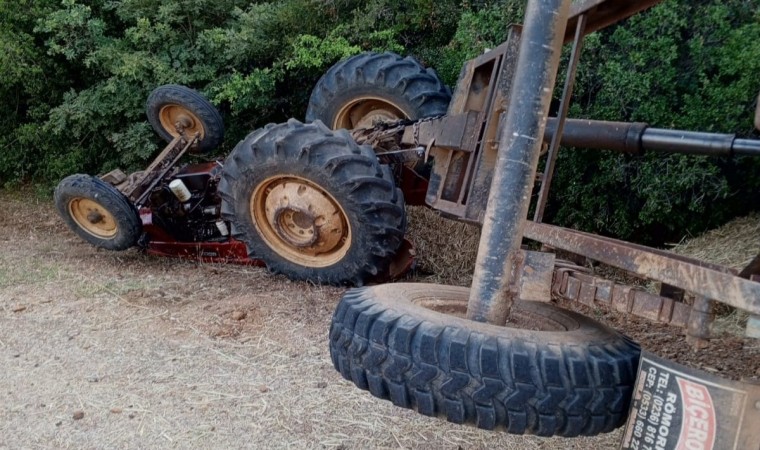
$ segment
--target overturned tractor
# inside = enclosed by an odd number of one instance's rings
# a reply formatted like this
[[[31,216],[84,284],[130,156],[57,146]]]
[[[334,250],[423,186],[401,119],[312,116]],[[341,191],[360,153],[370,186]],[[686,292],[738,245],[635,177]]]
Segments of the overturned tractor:
[[[633,341],[587,317],[561,309],[551,302],[557,296],[685,328],[687,338],[698,348],[709,336],[712,305],[717,301],[750,312],[748,335],[760,336],[760,257],[740,272],[658,250],[541,223],[560,144],[630,153],[677,152],[711,156],[760,155],[760,141],[724,134],[658,129],[645,124],[575,120],[566,117],[584,36],[652,6],[659,1],[565,0],[530,0],[524,26],[511,26],[508,41],[465,64],[453,96],[433,72],[412,59],[389,53],[365,53],[337,63],[318,81],[310,100],[305,123],[294,120],[257,130],[241,141],[224,161],[179,166],[182,154],[209,150],[221,141],[223,126],[215,109],[192,89],[165,85],[150,95],[147,110],[150,123],[170,144],[146,170],[128,176],[118,171],[97,178],[78,174],[63,180],[56,191],[57,206],[71,228],[91,244],[118,251],[136,245],[156,254],[245,263],[259,263],[295,279],[360,286],[402,273],[410,264],[404,204],[425,204],[451,218],[480,225],[483,231],[471,289],[406,283],[380,285],[348,291],[336,309],[330,334],[330,352],[336,368],[347,379],[376,396],[427,415],[518,433],[570,436],[600,434],[625,424],[631,402],[641,400],[640,349]],[[661,283],[657,294],[593,276],[582,267],[555,257],[554,249],[585,257]],[[547,117],[562,45],[573,44],[558,116]],[[758,416],[750,406],[760,399],[757,388],[745,388],[744,406],[733,408],[733,414]],[[736,426],[732,436],[738,444],[753,442],[752,432]],[[534,220],[527,220],[531,194],[539,183]],[[524,250],[523,238],[542,243],[541,251]],[[536,177],[540,155],[547,154],[544,172]]]

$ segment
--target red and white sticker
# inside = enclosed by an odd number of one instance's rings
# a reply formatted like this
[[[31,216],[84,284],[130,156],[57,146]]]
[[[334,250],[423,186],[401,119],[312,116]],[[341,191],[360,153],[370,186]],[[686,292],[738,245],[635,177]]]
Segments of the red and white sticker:
[[[722,379],[717,375],[686,367],[644,352],[638,368],[637,381],[633,394],[627,425],[619,448],[627,450],[760,450],[760,385]]]
[[[716,432],[716,413],[710,393],[706,386],[676,376],[680,390],[683,404],[682,417],[682,426],[677,450],[708,450],[714,447]]]

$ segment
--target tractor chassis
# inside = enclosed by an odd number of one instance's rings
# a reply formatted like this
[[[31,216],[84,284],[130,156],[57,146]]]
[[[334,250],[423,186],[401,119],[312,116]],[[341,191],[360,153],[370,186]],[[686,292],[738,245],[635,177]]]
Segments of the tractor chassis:
[[[142,225],[143,233],[137,245],[149,255],[178,258],[208,263],[228,263],[241,265],[262,267],[266,265],[263,260],[250,256],[245,243],[230,236],[225,238],[207,241],[200,240],[190,241],[178,239],[164,226],[155,220],[150,198],[152,190],[171,179],[203,178],[219,182],[219,169],[224,166],[222,160],[178,166],[180,159],[198,145],[199,137],[197,133],[191,136],[186,133],[182,123],[175,123],[178,134],[159,154],[145,170],[126,175],[123,171],[117,169],[100,176],[102,180],[112,185],[128,199],[138,211]],[[400,277],[411,269],[414,263],[415,248],[409,240],[404,240],[387,273],[378,274],[374,282],[379,282]],[[404,189],[411,204],[423,204],[426,183],[409,169],[404,169]],[[399,162],[406,157],[402,155],[393,155],[394,162]],[[218,198],[217,209],[222,202]],[[217,219],[221,220],[220,212]]]

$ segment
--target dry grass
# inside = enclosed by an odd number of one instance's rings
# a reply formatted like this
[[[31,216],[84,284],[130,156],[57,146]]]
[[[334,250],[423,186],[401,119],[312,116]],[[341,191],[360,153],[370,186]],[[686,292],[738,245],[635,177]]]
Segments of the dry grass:
[[[257,268],[203,264],[148,257],[133,251],[117,253],[96,250],[80,241],[61,224],[48,203],[35,204],[27,198],[0,194],[0,209],[11,212],[0,217],[0,379],[0,448],[467,448],[543,449],[615,447],[621,432],[593,438],[569,440],[514,436],[450,424],[395,407],[353,387],[332,368],[326,343],[331,313],[343,290],[292,282]],[[246,312],[244,320],[234,320],[233,312]],[[85,413],[81,420],[72,418],[77,411]],[[474,256],[474,249],[460,249]]]
[[[437,212],[425,207],[407,207],[409,222],[407,236],[414,244],[417,250],[417,262],[420,272],[418,276],[428,282],[441,283],[462,286],[470,286],[477,254],[480,236],[480,230],[477,226],[446,219],[440,216]]]
[[[699,236],[686,238],[672,248],[672,252],[739,270],[747,266],[753,258],[760,253],[760,214],[755,213],[745,217],[738,218],[718,228],[707,232]],[[717,303],[715,310],[718,316],[713,325],[713,331],[717,333],[726,333],[740,336],[744,334],[748,313]]]
[[[736,219],[716,229],[707,232],[697,237],[688,237],[672,248],[673,252],[739,270],[746,266],[760,251],[760,214],[755,213],[748,216]]]
[[[0,192],[0,209],[11,213],[0,215],[0,376],[4,382],[0,395],[0,448],[155,448],[413,448],[596,449],[617,447],[620,431],[597,437],[568,440],[516,436],[479,430],[425,417],[376,399],[347,382],[332,368],[326,344],[331,313],[343,290],[292,282],[257,268],[203,264],[148,257],[133,251],[118,253],[98,251],[80,241],[61,224],[49,203],[35,201],[28,196]],[[420,272],[415,280],[465,285],[470,283],[479,237],[478,228],[449,221],[424,208],[410,208],[410,235],[418,248]],[[234,311],[246,313],[244,320],[234,320]],[[73,420],[75,410],[85,414],[81,420]]]

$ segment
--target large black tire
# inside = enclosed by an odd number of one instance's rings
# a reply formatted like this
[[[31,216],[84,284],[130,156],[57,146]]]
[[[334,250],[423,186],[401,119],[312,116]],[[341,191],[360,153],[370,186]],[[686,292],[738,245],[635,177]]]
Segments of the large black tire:
[[[194,153],[203,153],[210,152],[222,143],[224,135],[224,123],[217,109],[203,96],[195,90],[179,85],[163,85],[152,91],[146,103],[146,114],[149,122],[153,128],[165,141],[170,142],[180,134],[174,126],[174,121],[181,116],[186,120],[188,134],[201,133],[198,145],[189,150]]]
[[[445,114],[451,99],[451,91],[441,81],[433,69],[426,69],[417,61],[410,57],[403,58],[395,53],[363,53],[339,62],[330,68],[319,80],[312,92],[306,115],[306,122],[320,120],[334,129],[343,128],[348,129],[371,126],[375,120],[390,121],[404,119],[418,119]],[[357,113],[352,118],[352,111]]]
[[[83,239],[94,246],[111,250],[125,250],[135,245],[141,235],[142,227],[138,212],[127,198],[112,186],[98,178],[88,175],[76,174],[66,178],[59,183],[54,194],[56,207],[66,223],[73,231]]]
[[[406,224],[402,191],[396,188],[389,168],[379,164],[371,148],[357,145],[346,131],[332,131],[320,122],[304,124],[292,119],[285,124],[272,125],[253,133],[238,144],[225,162],[218,190],[223,199],[221,215],[232,223],[232,235],[246,243],[251,257],[263,260],[272,271],[284,274],[292,279],[308,280],[316,283],[362,285],[373,277],[386,271],[393,256],[402,244]]]
[[[511,317],[527,318],[532,328],[540,325],[557,331],[538,331],[486,324],[463,319],[470,289],[438,285],[401,283],[349,290],[342,298],[333,317],[330,333],[330,352],[334,366],[344,377],[379,398],[391,400],[395,405],[416,410],[424,415],[445,417],[451,422],[472,424],[485,429],[501,428],[510,433],[565,436],[590,435],[611,431],[625,423],[641,350],[631,340],[583,316],[539,302],[516,302]]]

